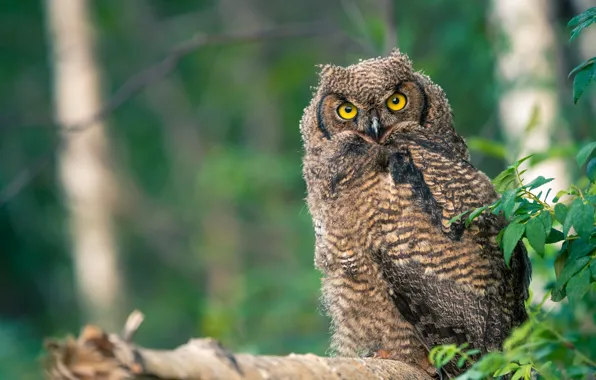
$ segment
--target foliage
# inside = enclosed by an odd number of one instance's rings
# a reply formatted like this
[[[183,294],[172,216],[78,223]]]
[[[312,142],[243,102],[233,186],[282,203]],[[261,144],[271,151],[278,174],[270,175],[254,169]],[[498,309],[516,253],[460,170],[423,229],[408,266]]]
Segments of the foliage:
[[[444,345],[433,348],[428,357],[438,369],[457,357],[460,369],[467,364],[470,368],[458,379],[481,379],[492,377],[510,376],[512,380],[533,378],[534,374],[546,379],[583,378],[596,372],[596,319],[594,303],[596,296],[596,225],[595,221],[596,197],[596,142],[592,142],[580,149],[576,156],[577,166],[586,168],[583,186],[574,185],[557,193],[552,202],[548,202],[551,189],[545,192],[537,190],[553,180],[541,176],[529,182],[524,181],[521,165],[533,156],[527,156],[517,161],[493,179],[493,185],[502,196],[493,204],[465,212],[453,218],[451,222],[465,218],[466,228],[479,216],[485,213],[504,216],[509,224],[496,236],[508,266],[513,251],[520,241],[525,242],[530,251],[547,260],[546,252],[554,252],[551,265],[557,280],[551,283],[543,301],[533,307],[529,299],[527,305],[529,320],[513,331],[504,344],[502,351],[488,353],[475,362],[470,357],[470,351],[465,351],[467,346]],[[576,104],[588,85],[596,80],[596,56],[580,64],[569,75],[575,75],[573,86],[573,99]],[[573,18],[567,25],[572,28],[571,42],[586,28],[596,22],[596,6]],[[470,147],[498,157],[504,156],[504,150],[500,144],[477,138]],[[556,312],[546,311],[543,305],[550,294],[551,301],[560,302],[567,299],[568,305]]]
[[[573,98],[575,104],[583,94],[588,85],[595,81],[596,81],[596,57],[593,57],[581,63],[570,72],[569,76],[575,75],[573,86]],[[573,41],[583,30],[596,22],[596,7],[593,7],[576,16],[569,21],[568,26],[573,28],[571,34],[570,41]]]
[[[467,227],[483,213],[502,214],[510,222],[497,238],[503,251],[505,262],[509,264],[512,252],[520,240],[525,241],[531,250],[543,258],[550,245],[559,246],[553,265],[557,280],[550,288],[551,300],[558,302],[567,297],[572,309],[577,309],[580,302],[588,291],[594,293],[592,284],[596,282],[596,226],[595,221],[596,199],[596,179],[593,174],[593,169],[588,170],[589,182],[583,189],[575,185],[558,193],[550,205],[547,201],[550,191],[533,193],[552,180],[541,176],[528,183],[524,182],[521,165],[531,157],[529,156],[516,161],[493,180],[494,187],[502,194],[495,203],[456,216],[452,222],[466,216],[465,221]],[[529,307],[529,321],[514,331],[504,345],[503,351],[489,353],[475,363],[470,359],[471,353],[453,345],[437,346],[429,353],[430,360],[439,368],[454,358],[459,357],[457,364],[461,367],[467,362],[474,365],[460,379],[482,379],[488,376],[500,376],[512,373],[512,379],[529,379],[533,371],[548,379],[567,378],[580,378],[596,370],[596,358],[590,358],[588,352],[593,356],[595,346],[585,353],[577,348],[578,340],[587,338],[565,327],[559,333],[554,318],[541,308],[546,298],[536,307]],[[577,162],[582,167],[589,158],[588,169],[596,166],[596,157],[590,159],[596,150],[596,142],[584,146],[577,155]]]
[[[179,345],[191,336],[213,335],[232,350],[274,354],[309,352],[323,354],[328,346],[328,320],[318,311],[320,278],[313,266],[313,226],[303,201],[305,190],[300,171],[301,145],[297,122],[316,82],[315,63],[351,64],[361,58],[383,54],[383,29],[388,18],[382,2],[351,0],[332,2],[305,0],[297,7],[286,2],[185,0],[172,1],[152,0],[122,1],[90,1],[104,103],[127,79],[164,58],[172,48],[196,35],[216,35],[321,21],[330,26],[330,33],[313,37],[209,47],[188,55],[171,75],[141,91],[105,119],[111,149],[105,165],[117,178],[120,192],[114,238],[120,253],[118,266],[125,281],[119,292],[124,296],[123,313],[139,307],[148,317],[138,335],[139,343],[167,348]],[[39,378],[37,366],[31,364],[39,352],[43,338],[77,331],[88,319],[84,304],[77,300],[76,266],[72,256],[68,203],[61,190],[58,159],[51,159],[36,178],[0,208],[0,378]],[[496,76],[501,43],[490,17],[490,2],[461,0],[456,8],[449,0],[434,0],[401,6],[394,0],[395,33],[400,48],[411,56],[416,69],[422,70],[445,89],[453,108],[458,132],[467,138],[475,152],[473,165],[494,177],[514,154],[503,145],[507,133],[495,124],[503,85]],[[51,61],[44,5],[49,2],[22,0],[0,2],[0,191],[16,178],[24,176],[64,136],[53,128]],[[585,91],[578,105],[561,101],[561,123],[568,125],[570,138],[559,143],[525,162],[530,164],[553,157],[566,159],[576,154],[578,142],[596,140],[590,91]],[[568,318],[557,317],[552,328],[577,334],[586,323],[567,308],[560,309]],[[553,245],[548,245],[544,260],[532,254],[535,278],[551,276]],[[558,7],[552,20],[558,44],[566,43],[563,27],[569,19]],[[546,84],[544,88],[562,98],[562,88]],[[578,170],[569,170],[580,184]],[[583,353],[590,350],[574,340]]]

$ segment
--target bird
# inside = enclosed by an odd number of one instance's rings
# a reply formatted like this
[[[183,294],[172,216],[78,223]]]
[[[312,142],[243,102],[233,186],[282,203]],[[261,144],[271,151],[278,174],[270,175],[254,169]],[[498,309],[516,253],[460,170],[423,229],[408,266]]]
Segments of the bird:
[[[525,306],[531,274],[530,262],[522,242],[517,243],[509,264],[505,262],[496,237],[507,224],[505,217],[484,211],[466,228],[463,221],[452,222],[453,218],[466,211],[491,204],[500,198],[489,178],[470,163],[470,153],[465,141],[455,130],[452,110],[445,92],[426,75],[413,69],[412,61],[406,54],[395,49],[386,56],[366,59],[345,67],[329,64],[319,65],[319,80],[300,122],[303,151],[302,171],[306,187],[306,203],[313,222],[315,241],[315,265],[321,272],[321,296],[323,308],[330,318],[331,330],[330,353],[337,356],[370,357],[399,360],[421,368],[433,376],[455,376],[465,370],[451,362],[438,372],[428,360],[428,353],[435,346],[445,344],[466,344],[482,354],[500,349],[508,334],[528,318]]]

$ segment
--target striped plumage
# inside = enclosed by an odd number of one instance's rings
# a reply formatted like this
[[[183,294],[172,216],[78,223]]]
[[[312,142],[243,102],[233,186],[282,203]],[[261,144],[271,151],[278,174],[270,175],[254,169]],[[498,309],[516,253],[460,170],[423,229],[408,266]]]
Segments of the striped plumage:
[[[307,200],[316,233],[315,264],[323,273],[323,301],[333,325],[332,350],[342,356],[378,356],[409,361],[432,372],[426,359],[429,349],[438,344],[467,342],[484,352],[499,349],[508,333],[527,318],[524,307],[530,274],[529,262],[522,244],[514,252],[511,267],[507,269],[495,237],[504,225],[502,218],[484,214],[466,230],[461,222],[449,225],[448,221],[463,211],[491,203],[498,198],[490,180],[468,162],[468,148],[453,128],[451,110],[444,92],[427,77],[414,71],[408,58],[395,50],[389,57],[367,60],[346,68],[323,66],[318,88],[302,119],[301,128],[305,151],[303,171],[308,193]],[[387,99],[395,93],[405,94],[408,104],[397,112],[388,109]],[[339,107],[347,102],[359,112],[353,119],[345,120],[339,116]],[[452,375],[459,372],[453,365],[446,369]]]

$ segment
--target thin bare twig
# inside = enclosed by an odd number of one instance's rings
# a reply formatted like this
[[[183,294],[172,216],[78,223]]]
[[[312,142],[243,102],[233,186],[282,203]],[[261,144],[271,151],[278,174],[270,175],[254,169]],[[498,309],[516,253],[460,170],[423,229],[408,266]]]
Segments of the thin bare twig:
[[[50,164],[52,158],[52,154],[45,154],[28,167],[22,170],[4,187],[0,193],[0,208],[11,199],[14,197]]]
[[[181,59],[201,48],[209,46],[253,43],[277,39],[312,36],[331,31],[330,27],[317,23],[290,25],[249,33],[240,33],[224,35],[210,35],[198,34],[189,40],[174,47],[162,61],[144,70],[128,79],[114,94],[108,103],[96,114],[92,116],[89,120],[64,127],[67,132],[77,131],[85,128],[111,113],[137,93],[149,85],[165,77],[176,68]]]
[[[83,131],[93,126],[96,122],[104,119],[146,87],[162,79],[172,72],[183,58],[201,48],[209,46],[253,43],[279,39],[314,36],[333,31],[329,26],[322,23],[308,23],[282,26],[264,30],[246,33],[236,33],[217,35],[209,35],[199,34],[187,41],[172,48],[165,58],[161,61],[130,77],[113,95],[107,103],[95,114],[88,119],[68,125],[58,127],[64,138],[69,134]],[[0,208],[24,189],[49,164],[61,141],[57,142],[50,150],[37,161],[17,174],[0,192]]]

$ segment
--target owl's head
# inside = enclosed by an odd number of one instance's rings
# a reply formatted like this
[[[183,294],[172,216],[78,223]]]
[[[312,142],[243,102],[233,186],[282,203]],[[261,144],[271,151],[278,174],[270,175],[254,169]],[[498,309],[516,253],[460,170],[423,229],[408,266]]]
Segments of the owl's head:
[[[464,140],[454,131],[451,109],[444,91],[424,74],[414,71],[410,60],[407,55],[394,50],[388,57],[368,59],[347,67],[328,65],[321,66],[319,85],[310,104],[305,110],[301,123],[301,131],[306,147],[318,145],[332,139],[334,135],[348,131],[359,135],[371,144],[384,144],[389,136],[394,133],[419,131],[446,141],[464,156],[468,155]]]

